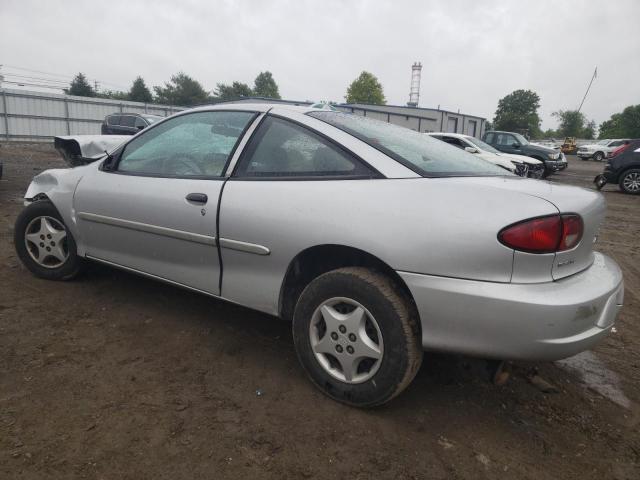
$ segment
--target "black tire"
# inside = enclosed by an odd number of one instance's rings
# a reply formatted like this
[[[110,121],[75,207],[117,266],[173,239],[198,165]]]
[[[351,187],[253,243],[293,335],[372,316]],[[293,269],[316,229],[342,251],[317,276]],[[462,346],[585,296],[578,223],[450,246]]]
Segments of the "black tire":
[[[630,176],[635,176],[636,180],[640,179],[640,169],[629,169],[624,172],[620,175],[619,182],[619,189],[625,193],[636,195],[640,194],[640,186],[634,190],[625,185],[625,180],[629,180]]]
[[[293,339],[300,362],[315,385],[324,393],[333,399],[346,404],[359,407],[370,407],[384,404],[402,392],[414,378],[421,364],[423,355],[418,317],[415,307],[402,291],[386,276],[363,267],[349,267],[330,271],[314,279],[303,291],[296,305],[293,322]],[[323,302],[336,297],[346,297],[359,303],[375,317],[383,342],[383,354],[378,367],[372,377],[360,383],[348,383],[335,378],[322,366],[311,347],[310,330],[314,313]]]
[[[594,161],[595,161],[599,162],[603,160],[604,156],[603,152],[596,152],[593,156]]]
[[[49,280],[69,280],[76,276],[81,270],[83,266],[82,259],[77,256],[77,249],[75,241],[71,233],[66,227],[62,218],[53,204],[49,201],[42,200],[34,202],[25,208],[19,215],[15,222],[14,241],[15,248],[18,255],[23,264],[35,275],[41,278]],[[39,264],[35,261],[27,250],[27,246],[25,240],[26,230],[32,220],[38,217],[51,217],[59,221],[66,231],[66,248],[68,252],[68,256],[64,262],[60,266],[53,268],[48,268]]]

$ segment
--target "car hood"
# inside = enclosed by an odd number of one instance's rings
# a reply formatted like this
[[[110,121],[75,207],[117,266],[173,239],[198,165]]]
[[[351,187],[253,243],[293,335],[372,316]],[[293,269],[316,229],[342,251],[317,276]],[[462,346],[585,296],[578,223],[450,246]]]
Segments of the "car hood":
[[[554,153],[558,153],[560,151],[555,149],[535,144],[530,143],[523,147],[526,150],[544,154]]]
[[[590,144],[586,144],[584,145],[580,145],[579,148],[593,149],[606,148],[608,147],[606,145]]]
[[[517,155],[502,153],[496,154],[513,162],[522,162],[526,163],[530,165],[539,165],[543,163],[541,161],[524,155]]]
[[[511,160],[512,159],[504,158],[501,156],[490,152],[486,152],[482,151],[482,152],[478,153],[477,156],[489,162],[497,165],[507,169],[513,172],[515,169],[515,167]],[[522,160],[517,160],[518,164]]]
[[[108,135],[77,135],[75,136],[60,136],[54,137],[54,146],[63,158],[67,164],[73,167],[90,163],[95,161],[105,156],[106,152],[110,152],[114,150],[126,141],[132,136]]]

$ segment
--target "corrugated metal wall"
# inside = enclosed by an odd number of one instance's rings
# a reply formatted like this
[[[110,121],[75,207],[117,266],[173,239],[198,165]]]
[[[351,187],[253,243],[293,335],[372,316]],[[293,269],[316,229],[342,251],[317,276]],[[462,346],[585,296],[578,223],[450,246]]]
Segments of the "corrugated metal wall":
[[[184,109],[179,107],[95,98],[81,97],[11,89],[0,89],[0,140],[19,141],[50,141],[53,136],[75,134],[100,134],[101,123],[106,115],[116,112],[145,113],[166,116]]]

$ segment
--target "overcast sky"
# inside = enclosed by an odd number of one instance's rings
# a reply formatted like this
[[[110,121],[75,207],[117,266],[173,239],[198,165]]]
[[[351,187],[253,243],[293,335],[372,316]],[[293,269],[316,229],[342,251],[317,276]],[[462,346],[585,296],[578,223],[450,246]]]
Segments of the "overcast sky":
[[[492,118],[499,98],[516,89],[532,89],[541,96],[541,114],[544,129],[557,126],[550,114],[557,109],[577,109],[596,65],[599,72],[582,111],[599,123],[630,104],[640,104],[640,0],[482,1],[472,0],[422,1],[381,0],[375,1],[302,0],[244,1],[185,0],[71,1],[0,0],[0,60],[5,74],[12,72],[41,77],[11,67],[20,67],[70,76],[80,71],[101,82],[102,87],[128,89],[134,77],[141,74],[149,86],[161,84],[173,74],[183,70],[212,91],[217,82],[241,81],[252,85],[257,72],[271,70],[285,99],[343,101],[348,84],[364,69],[375,74],[382,83],[388,104],[406,104],[408,97],[412,62],[423,62],[420,107],[435,107]]]

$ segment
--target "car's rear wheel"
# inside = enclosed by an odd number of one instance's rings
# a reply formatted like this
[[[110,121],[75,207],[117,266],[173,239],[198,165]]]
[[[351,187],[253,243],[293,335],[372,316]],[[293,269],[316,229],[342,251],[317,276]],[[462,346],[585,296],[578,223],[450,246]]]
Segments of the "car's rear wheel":
[[[305,288],[298,301],[294,312],[293,329],[294,342],[299,359],[307,373],[320,390],[335,400],[351,405],[363,407],[380,405],[392,399],[407,387],[419,369],[422,359],[422,352],[417,314],[413,305],[403,292],[388,278],[383,275],[362,267],[349,267],[331,271],[316,278]]]
[[[596,161],[601,162],[604,157],[604,156],[603,152],[596,152],[593,156],[594,161]]]
[[[640,194],[640,169],[630,169],[623,173],[620,178],[619,182],[619,186],[622,191],[626,193],[633,194]]]
[[[17,253],[23,264],[35,275],[42,278],[52,280],[67,280],[73,278],[80,270],[82,266],[82,260],[77,256],[75,240],[65,225],[60,215],[52,203],[48,201],[37,201],[26,207],[17,218],[15,225],[14,242]]]

